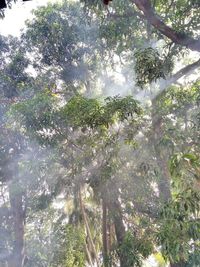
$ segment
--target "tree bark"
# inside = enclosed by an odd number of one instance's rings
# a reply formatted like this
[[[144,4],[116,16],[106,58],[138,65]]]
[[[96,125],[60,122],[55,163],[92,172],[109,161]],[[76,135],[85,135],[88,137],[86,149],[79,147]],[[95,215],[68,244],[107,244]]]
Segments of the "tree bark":
[[[129,267],[127,263],[127,259],[125,258],[123,254],[120,250],[120,246],[121,246],[124,240],[126,231],[125,230],[125,225],[124,227],[122,212],[120,203],[117,196],[114,199],[110,200],[108,204],[109,210],[111,214],[112,218],[114,224],[116,237],[119,249],[119,253],[120,267]]]
[[[113,242],[115,238],[114,231],[114,227],[110,218],[109,216],[107,228],[108,230],[108,253],[110,253]]]
[[[158,114],[158,110],[157,99],[152,100],[152,119],[153,143],[154,148],[158,165],[162,176],[159,182],[158,183],[159,194],[160,198],[163,203],[167,202],[171,199],[170,182],[170,174],[168,168],[168,164],[167,159],[162,157],[159,147],[159,143],[158,143],[161,139],[163,134],[162,123],[162,117]]]
[[[21,192],[17,192],[15,193],[11,191],[13,190],[9,190],[9,195],[11,208],[13,219],[13,228],[14,236],[15,240],[14,241],[13,252],[11,258],[8,262],[8,266],[11,267],[23,267],[24,265],[24,260],[25,256],[24,251],[24,219],[23,200],[23,193]]]
[[[154,26],[157,30],[170,39],[175,43],[188,48],[191,50],[200,52],[200,39],[195,39],[190,37],[185,34],[181,33],[179,33],[168,26],[161,20],[159,16],[155,13],[150,1],[151,0],[132,0],[132,1],[143,13],[145,17],[149,22],[152,26]]]
[[[186,75],[190,75],[194,70],[200,67],[200,59],[192,63],[187,65],[174,74],[170,77],[165,80],[165,81],[160,84],[160,88],[161,94],[165,93],[167,89],[171,84],[175,84],[179,79]]]
[[[91,267],[93,265],[92,258],[89,250],[86,242],[85,243],[85,247],[86,253],[88,260],[88,261]]]
[[[93,251],[97,266],[98,267],[100,267],[100,264],[96,250],[93,240],[92,236],[88,222],[87,217],[85,211],[85,210],[82,199],[81,191],[79,188],[79,196],[80,206],[84,222],[86,227],[86,232],[87,230],[88,237],[91,247]]]

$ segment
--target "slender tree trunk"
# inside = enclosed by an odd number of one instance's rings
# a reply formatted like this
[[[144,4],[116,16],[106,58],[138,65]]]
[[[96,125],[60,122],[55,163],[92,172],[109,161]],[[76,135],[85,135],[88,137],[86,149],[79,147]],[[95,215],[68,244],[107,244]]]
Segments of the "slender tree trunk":
[[[104,266],[107,267],[108,265],[108,241],[107,234],[108,236],[107,221],[107,207],[105,199],[102,199],[102,233],[103,249],[103,258]]]
[[[22,201],[23,196],[22,192],[17,192],[15,193],[11,191],[9,193],[11,209],[13,218],[14,242],[13,251],[12,256],[8,263],[8,267],[23,267],[24,265],[24,257],[25,259],[24,250],[24,216],[23,203],[23,199]]]
[[[97,267],[100,267],[100,264],[96,250],[93,240],[92,236],[88,222],[87,217],[85,211],[85,209],[83,203],[81,194],[81,190],[79,188],[79,196],[80,206],[83,218],[86,228],[87,233],[89,240],[90,243],[94,254],[97,265]]]
[[[117,197],[116,197],[110,201],[108,205],[110,213],[112,217],[115,229],[115,232],[117,241],[119,248],[122,244],[124,240],[126,231],[125,232],[125,227],[123,222],[123,218],[122,214],[121,207],[120,203]],[[123,253],[119,250],[119,255],[120,263],[120,267],[131,267],[127,265],[127,260],[124,256]]]
[[[152,123],[153,139],[152,139],[156,156],[158,165],[159,165],[160,170],[161,174],[161,178],[159,182],[158,183],[159,192],[160,196],[162,202],[167,202],[171,199],[170,182],[170,174],[168,168],[168,162],[167,158],[162,156],[159,146],[159,140],[160,142],[163,136],[162,122],[162,118],[158,113],[158,108],[157,99],[152,100],[152,110],[153,108],[152,115]]]
[[[108,252],[109,254],[111,249],[112,243],[112,227],[110,219],[110,217],[107,224],[108,236]]]
[[[91,267],[92,266],[93,266],[92,258],[89,250],[86,242],[85,243],[85,247],[86,253],[88,260],[88,261]]]
[[[160,197],[162,201],[162,202],[166,203],[167,202],[171,199],[170,180],[170,174],[168,169],[168,165],[167,163],[158,152],[156,156],[157,158],[158,163],[161,170],[161,175],[162,175],[161,179],[158,184],[159,191]]]

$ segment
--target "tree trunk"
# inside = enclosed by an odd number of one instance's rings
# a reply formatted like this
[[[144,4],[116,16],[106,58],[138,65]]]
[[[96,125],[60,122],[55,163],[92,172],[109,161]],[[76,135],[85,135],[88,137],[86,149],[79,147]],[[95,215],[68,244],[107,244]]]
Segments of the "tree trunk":
[[[88,260],[90,266],[93,266],[92,258],[89,250],[86,242],[85,243],[85,247],[86,253]]]
[[[152,111],[152,119],[153,139],[155,152],[157,160],[161,173],[162,177],[158,183],[159,193],[160,198],[162,203],[166,203],[166,202],[170,201],[171,197],[170,180],[171,180],[170,173],[168,167],[168,159],[162,155],[157,142],[161,140],[163,134],[162,123],[162,117],[157,115],[158,113],[158,107],[157,98],[155,98],[152,102],[152,109],[154,112]],[[184,264],[181,262],[175,263],[171,263],[170,261],[170,267],[184,267]]]
[[[79,196],[80,206],[83,218],[87,233],[88,237],[92,250],[93,251],[97,266],[98,267],[100,267],[100,264],[96,250],[93,240],[92,236],[88,222],[87,217],[85,211],[85,210],[82,199],[81,191],[79,188]]]
[[[103,198],[102,200],[102,235],[103,251],[103,258],[104,266],[107,267],[108,265],[108,244],[107,233],[108,235],[107,230],[107,207],[106,202]]]
[[[168,168],[168,162],[167,158],[162,156],[159,146],[159,140],[160,142],[163,136],[162,122],[162,118],[158,113],[158,108],[157,99],[152,100],[152,127],[153,135],[152,140],[156,157],[161,174],[162,177],[158,183],[158,186],[160,198],[163,203],[167,202],[171,199],[170,180],[170,174]]]
[[[117,197],[113,198],[115,199],[110,200],[110,201],[108,204],[109,210],[112,217],[115,229],[115,233],[119,249],[124,240],[126,231],[125,230],[125,225],[124,227],[122,212],[120,203]],[[127,260],[124,256],[123,253],[119,250],[119,255],[120,263],[120,267],[131,267],[127,265]]]
[[[108,252],[109,254],[112,246],[113,240],[114,239],[112,234],[113,234],[114,231],[112,231],[113,227],[112,228],[113,225],[111,223],[110,217],[107,224],[108,236],[108,244],[107,242],[108,246]]]
[[[12,192],[12,190],[9,190],[9,194],[11,209],[12,214],[13,218],[13,224],[14,240],[13,251],[12,256],[8,263],[8,267],[23,267],[24,265],[24,257],[25,259],[24,250],[24,217],[23,202],[22,197],[23,199],[23,193],[21,192]]]

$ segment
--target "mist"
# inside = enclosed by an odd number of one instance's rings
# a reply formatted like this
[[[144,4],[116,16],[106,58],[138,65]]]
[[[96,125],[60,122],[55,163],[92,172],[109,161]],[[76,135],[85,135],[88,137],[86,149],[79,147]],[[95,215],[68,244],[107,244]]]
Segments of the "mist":
[[[170,46],[164,38],[159,37],[145,24],[137,13],[132,22],[129,17],[125,21],[119,0],[106,7],[101,1],[93,3],[73,1],[53,2],[44,7],[38,8],[26,24],[16,39],[10,37],[2,38],[0,104],[0,138],[0,267],[82,267],[86,266],[121,267],[143,267],[176,266],[172,264],[187,264],[194,249],[188,249],[189,242],[193,240],[196,247],[195,230],[185,230],[188,226],[181,220],[182,216],[187,224],[193,217],[195,224],[197,207],[190,206],[198,199],[197,186],[199,148],[198,117],[198,63],[194,62],[193,52],[182,56],[177,47]],[[136,70],[137,59],[134,52],[149,47],[158,51],[161,59],[168,51],[173,52],[174,69],[163,78],[156,78],[145,82],[143,87],[139,86]],[[125,11],[135,10],[131,3],[124,4]],[[10,10],[10,14],[14,14],[20,8],[20,4]],[[184,207],[176,205],[181,200],[186,203]],[[9,23],[9,12],[3,23]],[[185,192],[189,192],[188,199],[184,199]],[[190,202],[190,191],[195,200]],[[153,74],[158,70],[154,69],[149,68]],[[178,239],[184,235],[184,242]],[[112,15],[116,15],[116,20],[112,20]],[[178,235],[173,234],[173,226]],[[136,24],[134,31],[131,22]],[[0,34],[5,35],[4,31],[0,29]],[[182,250],[187,256],[182,257]],[[130,43],[131,37],[135,42]]]

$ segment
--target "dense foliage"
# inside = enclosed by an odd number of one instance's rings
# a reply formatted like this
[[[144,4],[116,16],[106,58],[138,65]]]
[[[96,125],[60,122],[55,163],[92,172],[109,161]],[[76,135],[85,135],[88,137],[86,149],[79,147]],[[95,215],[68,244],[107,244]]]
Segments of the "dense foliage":
[[[60,1],[35,10],[33,20],[25,22],[27,27],[19,38],[0,36],[1,59],[0,66],[0,247],[0,266],[17,267],[73,267],[94,266],[115,267],[151,266],[150,259],[154,259],[158,267],[195,267],[200,265],[199,221],[200,199],[200,110],[200,82],[196,72],[200,64],[200,60],[195,61],[189,50],[198,51],[199,4],[195,1],[154,1],[152,8],[148,1],[111,0],[106,8],[101,0],[85,1]],[[155,25],[155,20],[163,23],[161,29]],[[187,79],[193,71],[193,79]]]

